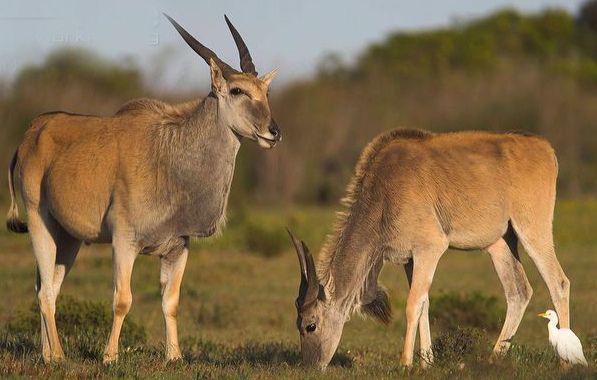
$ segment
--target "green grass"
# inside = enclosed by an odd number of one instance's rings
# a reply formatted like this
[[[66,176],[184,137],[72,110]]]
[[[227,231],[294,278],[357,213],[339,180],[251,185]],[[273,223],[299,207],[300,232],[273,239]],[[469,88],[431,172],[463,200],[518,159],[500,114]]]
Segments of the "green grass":
[[[110,249],[105,246],[84,247],[64,284],[58,303],[57,321],[68,360],[65,364],[46,366],[41,361],[37,313],[33,288],[35,267],[27,236],[0,232],[0,293],[3,299],[0,309],[0,376],[55,377],[278,378],[389,378],[404,377],[427,378],[594,378],[597,358],[597,326],[594,322],[597,311],[597,290],[595,286],[597,201],[561,201],[556,208],[556,239],[558,256],[572,284],[571,305],[572,327],[583,342],[590,369],[562,370],[548,347],[546,323],[535,314],[552,307],[546,287],[531,261],[523,254],[522,260],[535,292],[508,357],[489,363],[489,354],[504,317],[505,303],[498,279],[486,254],[477,252],[448,252],[440,262],[431,292],[431,328],[437,360],[432,368],[424,370],[417,366],[409,372],[399,367],[398,360],[402,347],[404,328],[404,306],[408,288],[402,268],[387,263],[380,281],[388,287],[394,312],[394,321],[387,327],[356,316],[347,323],[337,356],[325,374],[301,368],[294,305],[298,284],[298,265],[283,228],[288,225],[316,251],[334,220],[333,210],[320,208],[262,209],[238,210],[231,213],[229,224],[222,237],[193,242],[183,283],[179,320],[179,331],[184,358],[183,362],[165,364],[163,350],[164,333],[159,290],[159,259],[143,256],[138,259],[133,276],[133,306],[123,333],[119,364],[108,367],[101,365],[101,353],[109,330],[112,281]]]

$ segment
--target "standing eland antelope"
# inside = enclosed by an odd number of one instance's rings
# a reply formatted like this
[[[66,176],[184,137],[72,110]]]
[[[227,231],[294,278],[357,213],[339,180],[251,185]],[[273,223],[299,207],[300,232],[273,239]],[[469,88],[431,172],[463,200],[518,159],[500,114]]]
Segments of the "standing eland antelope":
[[[211,92],[205,99],[174,105],[148,99],[134,100],[124,105],[113,117],[88,116],[57,112],[39,115],[31,124],[10,163],[9,184],[12,203],[7,218],[7,229],[21,233],[29,231],[37,264],[36,290],[41,311],[41,334],[43,357],[46,362],[59,361],[64,358],[55,322],[55,303],[62,283],[77,256],[81,243],[111,243],[113,248],[114,293],[113,300],[113,323],[103,360],[107,363],[117,360],[119,333],[132,302],[130,284],[132,268],[138,253],[155,255],[161,258],[160,280],[166,335],[166,358],[171,361],[181,357],[177,335],[177,313],[180,287],[188,254],[189,236],[208,237],[222,227],[237,154],[243,137],[256,141],[264,148],[272,148],[281,138],[281,133],[271,115],[268,97],[268,89],[276,71],[258,77],[248,49],[238,32],[226,17],[226,21],[239,51],[241,73],[219,59],[215,53],[200,43],[175,21],[166,15],[188,45],[209,64],[211,75]],[[15,171],[19,173],[22,197],[28,216],[28,224],[19,220],[13,178]]]
[[[296,305],[303,363],[326,368],[339,344],[344,325],[352,312],[361,311],[386,324],[391,320],[391,310],[386,291],[378,283],[378,276],[385,260],[404,266],[410,287],[406,307],[406,334],[400,363],[406,366],[412,366],[417,325],[420,332],[420,347],[423,367],[433,360],[428,312],[429,306],[428,292],[439,260],[448,247],[464,250],[482,249],[488,251],[504,290],[507,302],[507,312],[504,325],[494,349],[496,355],[507,351],[532,294],[532,290],[519,259],[517,244],[520,240],[546,282],[563,328],[569,328],[569,282],[555,256],[552,233],[552,224],[556,190],[557,162],[552,146],[542,138],[514,133],[469,132],[436,134],[415,130],[394,130],[378,136],[365,148],[361,155],[343,201],[347,211],[340,213],[335,230],[320,252],[318,270],[306,245],[290,234],[299,257],[301,281]]]

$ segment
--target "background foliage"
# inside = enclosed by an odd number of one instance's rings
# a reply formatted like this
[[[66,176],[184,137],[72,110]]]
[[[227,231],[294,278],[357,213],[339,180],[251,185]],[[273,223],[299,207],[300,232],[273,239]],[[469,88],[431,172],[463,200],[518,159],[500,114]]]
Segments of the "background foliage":
[[[272,95],[273,109],[285,135],[285,141],[273,151],[264,152],[249,142],[242,148],[233,190],[233,207],[237,207],[247,199],[265,204],[288,202],[334,203],[340,197],[360,151],[369,140],[382,131],[402,126],[428,129],[433,131],[480,130],[523,130],[546,136],[556,148],[560,163],[560,193],[567,196],[594,195],[597,189],[597,67],[597,1],[585,3],[577,16],[553,8],[536,14],[525,15],[513,10],[503,10],[489,16],[434,30],[395,33],[365,49],[353,64],[345,64],[333,54],[322,61],[314,78],[290,83]],[[50,55],[40,66],[24,67],[15,80],[0,86],[0,119],[3,123],[0,133],[0,162],[7,162],[32,118],[40,113],[59,109],[73,112],[109,115],[130,98],[148,96],[175,101],[206,94],[161,93],[153,88],[133,62],[118,63],[107,61],[89,51],[59,50]],[[2,176],[0,200],[6,198],[6,179]]]
[[[533,15],[522,15],[513,10],[504,10],[488,17],[443,29],[408,33],[396,33],[365,50],[354,65],[345,65],[333,56],[323,63],[318,76],[312,80],[292,85],[278,97],[278,105],[275,109],[284,119],[283,125],[288,131],[288,142],[279,152],[277,179],[262,182],[264,187],[271,181],[277,183],[281,193],[309,200],[325,201],[337,199],[359,151],[377,133],[399,126],[423,128],[434,131],[479,130],[523,130],[542,135],[549,139],[556,148],[560,163],[560,191],[570,196],[595,193],[597,164],[595,152],[597,148],[597,37],[594,18],[590,20],[587,9],[577,18],[563,11],[549,10]],[[296,168],[295,157],[308,162]],[[264,171],[264,177],[273,176]]]

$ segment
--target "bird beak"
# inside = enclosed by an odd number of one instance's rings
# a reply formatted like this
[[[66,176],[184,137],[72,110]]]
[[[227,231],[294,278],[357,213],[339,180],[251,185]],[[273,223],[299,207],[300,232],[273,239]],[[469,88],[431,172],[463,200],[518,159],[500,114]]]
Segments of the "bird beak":
[[[545,318],[546,317],[546,313],[541,313],[537,314],[537,316]]]

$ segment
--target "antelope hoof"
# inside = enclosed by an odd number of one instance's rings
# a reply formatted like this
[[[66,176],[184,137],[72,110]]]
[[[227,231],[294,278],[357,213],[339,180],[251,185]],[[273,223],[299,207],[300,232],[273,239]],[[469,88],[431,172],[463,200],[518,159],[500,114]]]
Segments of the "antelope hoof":
[[[180,361],[182,360],[182,355],[180,351],[178,349],[177,351],[169,353],[166,354],[166,360],[168,363]]]
[[[402,357],[400,360],[400,364],[403,368],[407,369],[411,369],[412,367],[412,360],[410,360],[406,358]]]
[[[505,339],[507,340],[498,341],[494,347],[492,355],[498,357],[503,355],[506,354],[509,349],[511,345],[511,339]]]
[[[106,365],[110,365],[115,364],[118,360],[118,353],[114,354],[105,353],[103,357],[103,364]]]
[[[43,355],[43,359],[44,363],[49,365],[52,364],[59,364],[64,362],[65,361],[65,357],[63,353],[55,353],[57,354]]]
[[[493,364],[494,363],[501,358],[505,356],[509,349],[509,344],[499,344],[501,345],[496,345],[493,350],[491,356],[490,354],[489,363]]]
[[[421,368],[426,369],[430,367],[433,363],[433,355],[431,351],[427,352],[421,353],[421,357],[420,364]]]

